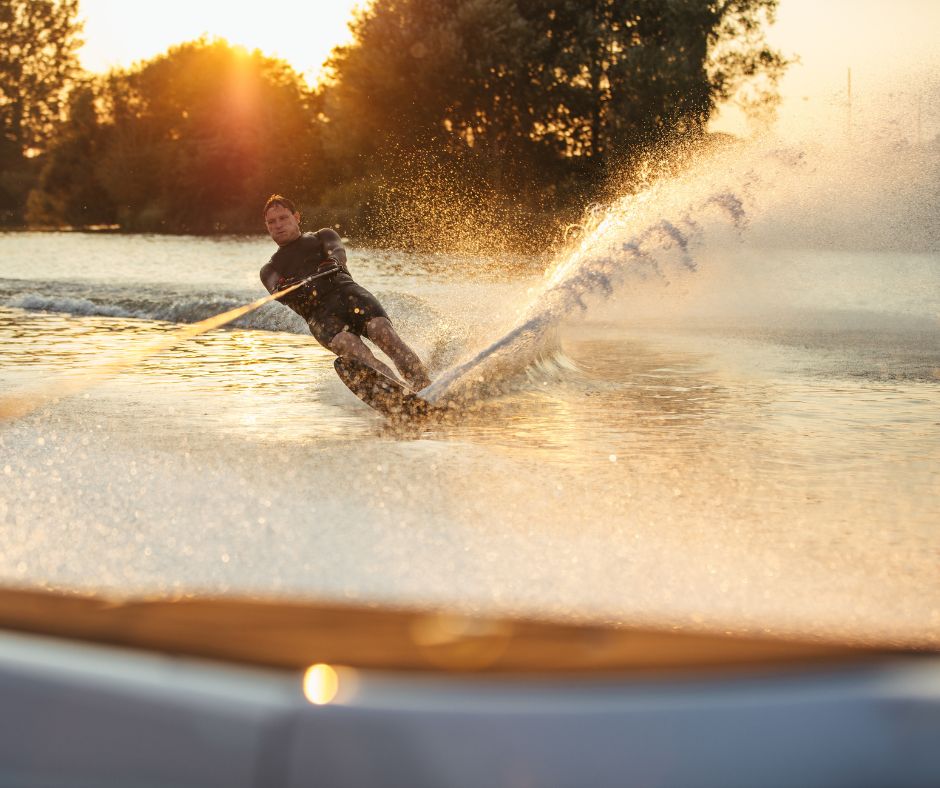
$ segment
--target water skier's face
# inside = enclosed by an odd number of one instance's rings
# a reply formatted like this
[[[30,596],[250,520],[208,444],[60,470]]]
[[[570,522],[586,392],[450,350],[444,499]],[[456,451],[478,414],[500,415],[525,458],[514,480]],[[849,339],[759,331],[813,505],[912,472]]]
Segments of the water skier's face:
[[[300,216],[299,212],[293,213],[283,206],[275,204],[267,212],[265,216],[267,230],[272,238],[279,246],[283,246],[298,238],[301,234],[299,227]]]

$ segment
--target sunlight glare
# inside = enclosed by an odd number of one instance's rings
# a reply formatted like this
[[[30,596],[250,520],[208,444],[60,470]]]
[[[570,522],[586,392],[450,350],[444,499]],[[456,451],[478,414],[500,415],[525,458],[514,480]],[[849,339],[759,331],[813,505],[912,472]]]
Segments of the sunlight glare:
[[[299,0],[282,0],[274,6],[265,6],[254,3],[234,3],[217,0],[165,0],[160,4],[129,3],[124,0],[82,0],[80,17],[86,20],[85,33],[86,45],[79,51],[83,67],[94,72],[103,72],[114,66],[128,67],[141,59],[148,59],[165,52],[171,46],[196,39],[205,34],[209,39],[224,38],[231,44],[243,45],[248,51],[259,49],[265,54],[285,59],[312,84],[333,47],[347,41],[349,36],[348,24],[355,6],[365,4],[351,0],[299,2]]]
[[[305,696],[312,703],[316,705],[324,705],[330,703],[336,696],[339,690],[339,678],[337,672],[330,666],[322,663],[311,666],[306,672],[303,683]]]

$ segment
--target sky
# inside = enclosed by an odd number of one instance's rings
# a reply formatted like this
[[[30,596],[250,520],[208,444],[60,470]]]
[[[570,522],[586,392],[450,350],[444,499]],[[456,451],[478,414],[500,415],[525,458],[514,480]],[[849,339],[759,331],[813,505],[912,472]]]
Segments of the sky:
[[[940,35],[940,0],[780,0],[776,23],[768,29],[767,41],[788,56],[798,55],[801,63],[791,66],[779,89],[785,100],[780,112],[782,124],[794,126],[825,114],[836,106],[840,121],[850,68],[853,101],[857,110],[879,104],[882,115],[888,102],[901,120],[907,119],[905,130],[909,137],[915,133],[917,105],[920,101],[923,133],[936,134],[940,129],[940,112],[936,105],[940,89],[938,58]],[[744,123],[738,113],[725,108],[711,127],[739,133]]]
[[[801,63],[791,67],[780,88],[785,100],[780,112],[782,123],[796,123],[809,116],[818,116],[821,104],[832,109],[845,95],[848,68],[852,69],[852,91],[857,100],[885,95],[897,96],[898,114],[914,130],[918,111],[926,134],[940,130],[940,113],[931,108],[932,97],[938,94],[937,42],[940,37],[940,0],[780,0],[776,24],[768,30],[768,41],[789,56],[799,55]],[[286,59],[313,84],[332,47],[348,40],[354,0],[278,0],[274,3],[238,0],[163,0],[159,3],[140,3],[127,0],[79,0],[87,42],[81,53],[83,64],[89,71],[105,71],[113,65],[127,66],[165,51],[168,47],[206,34]],[[740,113],[726,107],[714,121],[711,128],[740,134],[744,126]]]
[[[359,3],[348,0],[279,0],[273,3],[238,0],[162,0],[158,3],[146,3],[129,0],[80,0],[80,17],[85,20],[85,45],[80,53],[83,65],[88,71],[103,72],[114,66],[128,66],[166,51],[170,46],[195,39],[202,35],[225,38],[230,42],[285,59],[312,84],[331,49],[349,39],[348,23],[352,17],[352,9]]]

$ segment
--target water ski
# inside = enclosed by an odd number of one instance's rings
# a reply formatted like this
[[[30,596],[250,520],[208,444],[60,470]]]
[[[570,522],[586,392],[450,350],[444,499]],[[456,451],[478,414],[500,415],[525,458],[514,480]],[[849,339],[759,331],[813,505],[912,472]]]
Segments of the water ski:
[[[422,419],[430,415],[435,409],[425,400],[413,392],[399,381],[389,377],[370,366],[356,359],[348,357],[337,357],[334,362],[334,367],[341,380],[355,395],[368,405],[390,419]]]

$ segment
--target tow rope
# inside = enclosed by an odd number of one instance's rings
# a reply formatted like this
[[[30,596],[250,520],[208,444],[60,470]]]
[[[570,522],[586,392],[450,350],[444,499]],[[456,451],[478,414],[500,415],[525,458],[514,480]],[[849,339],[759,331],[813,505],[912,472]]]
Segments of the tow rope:
[[[178,345],[186,340],[223,326],[253,311],[270,302],[278,300],[312,281],[335,273],[336,268],[308,277],[274,293],[248,304],[181,328],[122,354],[118,357],[92,366],[89,370],[64,374],[46,384],[0,397],[0,422],[25,416],[46,404],[75,394],[113,375],[125,368]]]

